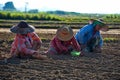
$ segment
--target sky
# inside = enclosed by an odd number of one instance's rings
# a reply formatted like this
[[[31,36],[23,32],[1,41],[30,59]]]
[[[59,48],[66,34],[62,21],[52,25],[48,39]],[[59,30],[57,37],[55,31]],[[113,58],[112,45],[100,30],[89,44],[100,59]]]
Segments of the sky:
[[[52,11],[59,10],[71,12],[87,13],[94,13],[109,14],[120,14],[120,0],[0,0],[0,4],[4,4],[9,1],[13,1],[14,5],[17,9],[23,9],[23,10],[25,9],[25,5],[27,6],[27,10],[32,9],[38,9],[40,11]]]

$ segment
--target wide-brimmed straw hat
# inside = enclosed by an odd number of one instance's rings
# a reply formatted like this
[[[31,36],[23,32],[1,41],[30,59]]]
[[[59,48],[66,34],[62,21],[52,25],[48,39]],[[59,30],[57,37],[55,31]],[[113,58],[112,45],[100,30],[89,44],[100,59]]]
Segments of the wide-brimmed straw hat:
[[[104,19],[98,19],[94,20],[92,24],[95,26],[98,25],[100,25],[102,31],[108,31],[109,29],[107,24],[106,26],[106,23],[102,20]]]
[[[35,31],[35,29],[32,25],[28,25],[27,22],[23,21],[21,21],[16,25],[14,25],[11,29],[10,27],[10,31],[14,33],[25,34],[30,33]]]
[[[70,40],[73,36],[74,32],[73,34],[73,31],[71,27],[64,26],[59,28],[58,29],[56,33],[57,38],[62,41],[66,41]]]

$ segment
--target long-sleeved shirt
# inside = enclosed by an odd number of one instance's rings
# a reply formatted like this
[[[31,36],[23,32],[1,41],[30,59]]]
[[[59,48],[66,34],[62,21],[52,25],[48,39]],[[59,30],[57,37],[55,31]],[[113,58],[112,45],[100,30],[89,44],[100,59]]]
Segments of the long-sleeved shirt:
[[[36,53],[36,51],[32,49],[33,44],[34,46],[33,41],[39,42],[37,43],[41,44],[42,42],[38,35],[34,32],[33,33],[29,33],[25,35],[17,34],[16,35],[14,40],[11,46],[12,46],[11,51],[10,53],[13,54],[17,51],[18,52],[20,52],[26,54],[33,54],[35,51]]]
[[[56,50],[56,51],[60,53],[64,51],[68,51],[68,47],[71,46],[75,49],[75,50],[80,51],[81,47],[80,49],[80,46],[76,40],[74,36],[73,37],[73,38],[68,41],[63,41],[59,40],[56,36],[51,40],[50,45],[50,46],[54,47]]]
[[[78,31],[75,35],[75,37],[79,44],[84,45],[86,45],[89,40],[93,37],[99,37],[100,39],[99,44],[98,44],[101,48],[103,44],[103,42],[102,37],[100,33],[100,31],[96,31],[94,34],[94,28],[92,24],[87,24],[89,25],[86,25]]]

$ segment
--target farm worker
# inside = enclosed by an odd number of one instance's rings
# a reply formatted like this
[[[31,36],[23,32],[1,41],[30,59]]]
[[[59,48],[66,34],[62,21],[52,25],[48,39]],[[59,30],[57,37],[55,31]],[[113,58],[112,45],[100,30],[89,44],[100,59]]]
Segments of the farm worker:
[[[44,55],[39,54],[39,51],[38,50],[41,46],[42,42],[38,35],[34,32],[35,30],[35,29],[32,25],[28,25],[27,22],[23,21],[20,21],[18,24],[13,26],[10,30],[11,32],[16,33],[15,39],[14,40],[11,46],[12,46],[10,53],[12,56],[16,56],[14,55],[19,56],[17,55],[23,56],[27,56],[28,55],[34,57],[32,58],[41,59],[46,59],[46,56]]]
[[[81,45],[81,48],[83,52],[99,52],[100,54],[101,50],[102,46],[103,46],[103,42],[102,37],[100,33],[100,30],[104,31],[108,31],[108,26],[104,23],[102,19],[100,20],[99,20],[92,19],[90,20],[88,25],[86,25],[79,30],[75,35],[76,40],[78,41],[79,45]]]
[[[69,54],[72,50],[79,51],[80,53],[81,48],[80,50],[80,46],[73,35],[74,35],[73,31],[71,27],[63,26],[59,28],[58,27],[56,34],[51,41],[50,44],[49,48],[47,52],[49,54]]]

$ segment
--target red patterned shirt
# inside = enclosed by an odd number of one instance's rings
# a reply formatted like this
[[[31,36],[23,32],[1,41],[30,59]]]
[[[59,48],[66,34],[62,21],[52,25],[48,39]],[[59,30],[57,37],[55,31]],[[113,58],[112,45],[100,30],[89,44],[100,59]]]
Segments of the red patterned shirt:
[[[34,32],[33,33],[29,33],[24,35],[18,34],[16,34],[14,41],[12,44],[11,52],[9,53],[14,54],[16,51],[19,52],[26,54],[33,54],[35,51],[36,53],[36,51],[32,49],[33,44],[34,46],[33,41],[36,41],[41,44],[42,42],[38,35]]]
[[[60,53],[64,51],[68,51],[68,47],[71,46],[75,49],[75,50],[80,51],[81,47],[80,49],[80,46],[76,40],[75,37],[74,37],[68,41],[62,41],[60,40],[55,36],[50,43],[50,46],[54,47],[57,51],[58,52]]]

